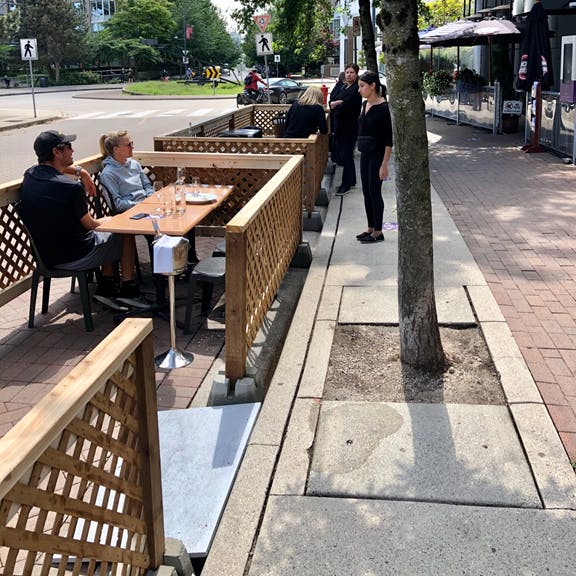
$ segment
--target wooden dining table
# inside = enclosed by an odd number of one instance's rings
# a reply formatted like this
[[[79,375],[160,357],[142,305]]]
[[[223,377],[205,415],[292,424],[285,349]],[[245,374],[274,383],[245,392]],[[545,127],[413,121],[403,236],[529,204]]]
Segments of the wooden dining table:
[[[174,183],[165,187],[123,213],[114,216],[102,223],[97,229],[101,231],[135,235],[154,235],[158,232],[170,236],[185,236],[211,212],[219,206],[232,192],[233,186],[203,186],[193,191],[190,187],[185,187],[183,194],[196,192],[214,195],[216,200],[206,203],[195,203],[186,201],[184,214],[174,212],[168,216],[154,218],[158,208],[163,207],[168,196],[175,197]],[[193,361],[194,357],[192,353],[178,349],[176,343],[175,296],[174,273],[166,274],[168,278],[169,300],[170,348],[155,357],[155,364],[158,369],[172,369],[187,366]],[[152,312],[165,306],[164,283],[157,280],[160,275],[156,274],[157,304],[141,311]],[[146,214],[144,218],[134,219],[130,217],[139,214]],[[158,230],[155,230],[153,222],[157,224]],[[158,199],[157,194],[162,195],[162,200]]]
[[[111,217],[100,225],[96,230],[104,232],[113,232],[122,234],[145,235],[154,235],[155,231],[152,221],[155,220],[160,233],[172,236],[184,236],[202,221],[206,216],[220,205],[232,192],[233,186],[228,185],[220,186],[203,186],[197,190],[201,194],[210,194],[216,196],[216,200],[209,203],[197,204],[185,203],[185,214],[177,214],[173,212],[170,216],[155,217],[159,208],[163,208],[164,200],[161,201],[153,194],[126,211]],[[169,194],[174,196],[174,184],[163,187],[159,192],[164,198]],[[145,212],[146,217],[135,220],[130,217]],[[192,193],[192,187],[186,186],[185,193]]]

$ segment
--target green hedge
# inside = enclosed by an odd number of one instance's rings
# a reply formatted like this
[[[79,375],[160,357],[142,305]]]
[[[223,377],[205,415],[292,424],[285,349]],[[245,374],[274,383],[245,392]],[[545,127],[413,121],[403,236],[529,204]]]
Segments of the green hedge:
[[[60,80],[57,84],[52,77],[48,80],[51,85],[84,85],[100,83],[100,75],[91,71],[63,71],[60,76]]]

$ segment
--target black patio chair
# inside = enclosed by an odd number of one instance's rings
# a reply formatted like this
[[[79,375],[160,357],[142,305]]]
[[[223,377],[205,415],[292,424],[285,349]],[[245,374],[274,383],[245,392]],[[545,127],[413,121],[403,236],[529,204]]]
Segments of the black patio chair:
[[[226,262],[224,257],[207,257],[199,262],[192,271],[190,275],[187,301],[183,326],[184,334],[190,334],[190,322],[195,293],[198,287],[202,287],[201,314],[205,316],[209,314],[214,285],[222,285],[225,280],[225,266]]]
[[[78,281],[80,295],[84,319],[85,330],[88,332],[94,331],[94,327],[91,312],[90,296],[88,285],[90,279],[94,271],[93,268],[85,270],[77,271],[57,269],[47,267],[43,262],[40,256],[39,252],[29,231],[25,228],[31,245],[36,267],[32,275],[32,280],[29,313],[28,328],[34,328],[36,302],[39,283],[43,279],[43,289],[41,313],[44,314],[48,311],[51,282],[51,278],[72,278],[71,291],[74,294],[74,280]],[[99,274],[98,270],[95,274]]]

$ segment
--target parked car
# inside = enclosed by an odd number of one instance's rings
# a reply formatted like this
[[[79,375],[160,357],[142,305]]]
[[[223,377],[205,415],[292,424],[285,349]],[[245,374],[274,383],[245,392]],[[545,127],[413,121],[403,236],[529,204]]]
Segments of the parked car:
[[[272,103],[280,103],[282,104],[296,100],[307,88],[299,82],[286,78],[269,78],[269,88]]]

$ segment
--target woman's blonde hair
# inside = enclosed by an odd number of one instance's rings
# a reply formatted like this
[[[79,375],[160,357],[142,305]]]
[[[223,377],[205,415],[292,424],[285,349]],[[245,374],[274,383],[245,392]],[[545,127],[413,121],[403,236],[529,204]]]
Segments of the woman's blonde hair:
[[[114,147],[120,145],[120,139],[128,134],[128,130],[121,130],[108,133],[101,136],[99,141],[100,151],[103,157],[113,156]]]
[[[312,86],[307,88],[305,92],[302,93],[298,99],[299,105],[313,105],[318,104],[323,105],[323,99],[324,99],[322,91],[317,87]]]

